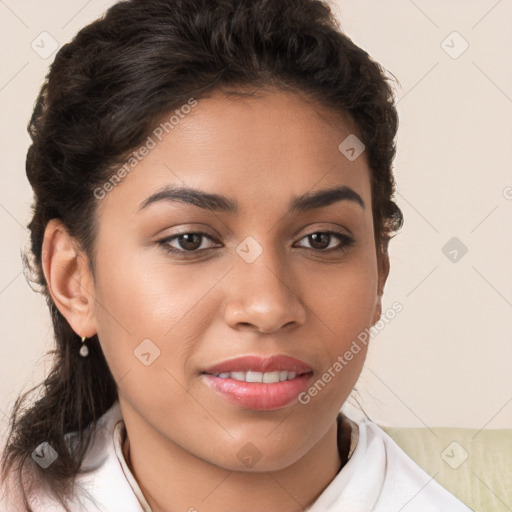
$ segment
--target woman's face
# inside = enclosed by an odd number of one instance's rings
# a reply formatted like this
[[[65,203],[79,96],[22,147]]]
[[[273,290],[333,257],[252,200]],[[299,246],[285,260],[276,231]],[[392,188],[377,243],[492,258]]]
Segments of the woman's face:
[[[374,324],[380,316],[379,277],[373,227],[369,169],[364,152],[356,160],[347,158],[338,147],[355,129],[353,125],[293,95],[275,91],[252,98],[232,99],[218,93],[180,111],[179,122],[155,132],[130,172],[97,205],[99,228],[95,256],[94,327],[118,387],[121,406],[127,424],[138,422],[149,432],[199,458],[226,469],[251,471],[243,459],[244,450],[255,451],[260,459],[253,470],[274,470],[286,467],[306,454],[332,425],[339,410],[356,383],[366,354],[366,345],[339,371],[332,369],[362,331]],[[157,191],[190,188],[208,198],[171,199],[164,194],[148,201]],[[329,200],[305,201],[321,191],[342,187],[352,190]],[[314,392],[307,392],[331,367],[331,378]],[[293,377],[293,360],[264,360],[279,355],[302,361]],[[244,356],[262,358],[238,362],[232,367],[225,363]],[[247,383],[237,379],[261,379],[268,382]],[[281,377],[287,382],[271,383]]]

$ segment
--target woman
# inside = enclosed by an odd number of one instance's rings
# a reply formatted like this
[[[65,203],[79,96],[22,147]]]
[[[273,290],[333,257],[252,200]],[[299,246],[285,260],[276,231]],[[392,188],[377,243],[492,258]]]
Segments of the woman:
[[[397,119],[392,93],[380,66],[342,34],[326,4],[312,0],[131,0],[116,4],[59,51],[40,93],[29,128],[32,139],[25,170],[35,194],[34,215],[30,225],[33,270],[50,307],[56,338],[55,363],[35,404],[23,408],[27,396],[17,400],[4,453],[5,510],[170,511],[401,511],[469,510],[412,462],[382,430],[344,405],[360,374],[368,347],[364,334],[382,315],[381,299],[389,270],[388,242],[401,225],[403,215],[393,201],[392,165]]]

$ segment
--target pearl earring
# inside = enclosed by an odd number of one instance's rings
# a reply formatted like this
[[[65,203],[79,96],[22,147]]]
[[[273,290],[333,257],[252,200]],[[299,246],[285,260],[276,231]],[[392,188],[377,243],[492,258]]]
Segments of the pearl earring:
[[[87,346],[85,343],[86,336],[82,336],[81,339],[82,345],[79,352],[80,356],[85,357],[87,357],[89,353],[89,351]]]

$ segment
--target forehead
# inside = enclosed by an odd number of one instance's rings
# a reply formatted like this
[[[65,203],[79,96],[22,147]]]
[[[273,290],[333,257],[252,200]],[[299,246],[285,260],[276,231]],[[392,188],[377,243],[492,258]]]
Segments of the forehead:
[[[371,202],[369,171],[364,152],[356,159],[348,159],[340,149],[346,141],[358,136],[357,127],[349,116],[332,112],[298,95],[279,91],[258,91],[257,95],[247,97],[233,96],[218,92],[209,97],[190,101],[183,107],[164,113],[149,136],[126,161],[122,179],[106,180],[114,183],[98,206],[99,215],[107,214],[111,207],[122,215],[135,215],[144,199],[157,190],[167,185],[187,186],[233,197],[241,206],[288,203],[290,198],[306,192],[337,185],[344,185],[357,190],[368,206]]]

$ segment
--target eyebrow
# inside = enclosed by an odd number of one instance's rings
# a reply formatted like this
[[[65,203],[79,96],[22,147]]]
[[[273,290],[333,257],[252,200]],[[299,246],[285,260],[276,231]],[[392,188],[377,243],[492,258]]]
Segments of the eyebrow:
[[[148,197],[140,204],[138,212],[159,201],[175,201],[193,205],[197,207],[214,211],[230,213],[238,213],[239,211],[237,202],[230,198],[222,195],[212,193],[208,193],[201,190],[187,187],[177,186],[165,186]],[[334,188],[330,188],[307,193],[294,197],[289,204],[289,213],[298,213],[328,206],[340,201],[350,201],[360,205],[362,209],[365,209],[365,204],[361,196],[351,188],[346,186],[341,186]]]

